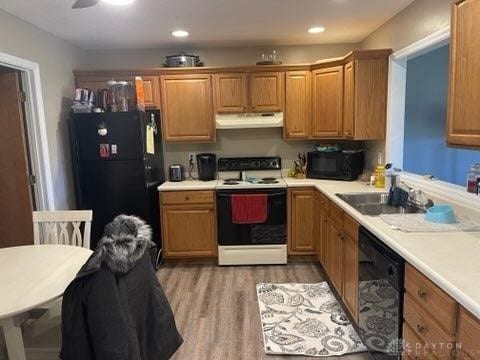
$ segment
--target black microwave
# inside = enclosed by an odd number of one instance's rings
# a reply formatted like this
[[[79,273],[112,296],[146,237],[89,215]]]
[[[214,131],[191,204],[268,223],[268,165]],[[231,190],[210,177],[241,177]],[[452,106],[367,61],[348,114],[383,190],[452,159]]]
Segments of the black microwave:
[[[357,150],[355,151],[323,152],[308,152],[307,157],[307,169],[306,174],[307,178],[352,181],[356,180],[362,173],[364,168],[364,150]]]

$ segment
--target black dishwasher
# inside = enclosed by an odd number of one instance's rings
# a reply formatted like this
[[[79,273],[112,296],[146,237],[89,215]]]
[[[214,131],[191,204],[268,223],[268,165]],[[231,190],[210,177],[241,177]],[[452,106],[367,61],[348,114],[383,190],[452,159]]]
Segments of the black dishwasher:
[[[402,332],[404,277],[404,259],[397,254],[362,226],[359,231],[359,319],[358,324],[360,337],[374,359],[399,359],[402,351],[401,344]]]

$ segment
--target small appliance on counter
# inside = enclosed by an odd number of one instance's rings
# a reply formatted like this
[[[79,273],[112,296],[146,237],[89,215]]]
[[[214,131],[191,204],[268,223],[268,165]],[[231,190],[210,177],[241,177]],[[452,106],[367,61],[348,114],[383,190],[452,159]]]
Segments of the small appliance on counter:
[[[307,153],[307,165],[306,176],[307,178],[336,180],[351,181],[355,181],[362,173],[364,169],[364,150],[341,150],[339,151],[316,151]]]
[[[201,62],[199,56],[197,55],[187,54],[183,52],[181,52],[183,53],[166,56],[166,61],[164,64],[165,67],[200,67],[204,66],[203,62]]]
[[[203,153],[197,155],[197,159],[198,179],[201,181],[208,181],[216,179],[216,155],[209,153]]]
[[[174,164],[169,166],[169,181],[172,182],[180,182],[185,180],[184,171],[184,169],[182,165],[176,164]]]

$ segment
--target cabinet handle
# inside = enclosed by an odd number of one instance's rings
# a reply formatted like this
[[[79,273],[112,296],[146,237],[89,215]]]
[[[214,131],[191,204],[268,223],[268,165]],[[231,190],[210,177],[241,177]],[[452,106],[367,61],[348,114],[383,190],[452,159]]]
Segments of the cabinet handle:
[[[416,328],[419,333],[422,333],[425,329],[425,327],[419,324],[417,324]]]
[[[420,289],[418,289],[417,293],[419,297],[423,299],[424,297],[425,299],[426,293],[424,290]]]
[[[186,196],[185,199],[186,200],[190,200],[190,197]]]

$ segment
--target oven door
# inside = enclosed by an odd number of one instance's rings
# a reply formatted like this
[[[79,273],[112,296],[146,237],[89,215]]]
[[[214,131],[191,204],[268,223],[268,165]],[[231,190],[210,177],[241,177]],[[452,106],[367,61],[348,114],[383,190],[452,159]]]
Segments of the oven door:
[[[286,189],[261,189],[257,190],[217,190],[217,228],[218,244],[222,246],[235,245],[258,245],[281,244],[286,244],[286,221],[287,217],[286,212]],[[261,224],[233,224],[232,219],[231,194],[248,194],[260,193],[268,195],[267,208],[267,220]]]
[[[340,152],[310,152],[306,155],[308,156],[307,167],[307,178],[330,179],[343,179],[343,170],[344,154]]]

